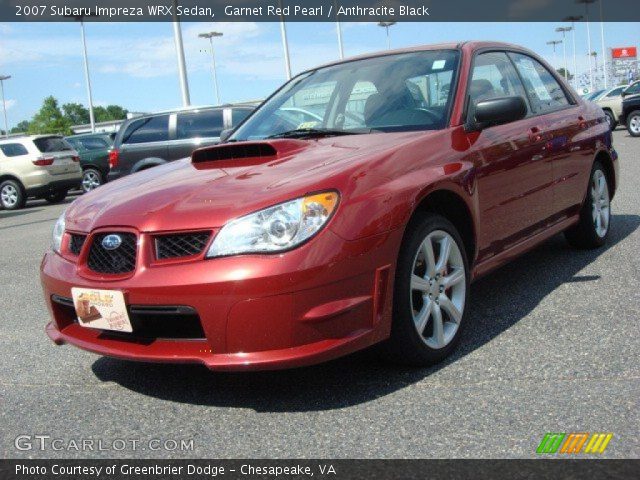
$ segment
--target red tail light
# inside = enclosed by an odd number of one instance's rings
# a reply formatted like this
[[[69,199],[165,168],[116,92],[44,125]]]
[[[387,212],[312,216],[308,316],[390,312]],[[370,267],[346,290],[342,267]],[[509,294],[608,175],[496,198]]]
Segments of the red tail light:
[[[80,161],[80,157],[78,156],[73,156],[72,159],[72,161],[78,163]]]
[[[109,152],[109,165],[112,169],[118,166],[119,162],[119,151],[115,149]]]
[[[54,161],[54,157],[44,158],[43,157],[36,160],[32,161],[33,164],[37,166],[48,166],[52,165]]]

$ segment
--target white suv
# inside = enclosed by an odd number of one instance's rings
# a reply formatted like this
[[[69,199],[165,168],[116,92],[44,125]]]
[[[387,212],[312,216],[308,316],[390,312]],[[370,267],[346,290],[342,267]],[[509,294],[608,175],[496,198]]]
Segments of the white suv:
[[[50,203],[58,203],[65,199],[68,189],[80,187],[82,172],[77,152],[61,136],[53,135],[37,135],[11,138],[0,140],[0,205],[5,209],[12,210],[22,208],[28,197],[45,198]]]

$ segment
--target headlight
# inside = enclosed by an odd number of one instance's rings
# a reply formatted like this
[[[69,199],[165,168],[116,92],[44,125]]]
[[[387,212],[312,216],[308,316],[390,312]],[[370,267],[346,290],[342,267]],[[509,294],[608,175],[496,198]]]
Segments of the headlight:
[[[246,253],[260,253],[284,251],[297,246],[317,233],[327,222],[338,204],[339,193],[332,191],[310,195],[270,207],[234,220],[225,225],[217,235],[207,253],[207,257],[215,257]]]
[[[52,249],[60,254],[61,245],[63,236],[65,229],[65,212],[63,212],[58,219],[53,229],[52,234]]]

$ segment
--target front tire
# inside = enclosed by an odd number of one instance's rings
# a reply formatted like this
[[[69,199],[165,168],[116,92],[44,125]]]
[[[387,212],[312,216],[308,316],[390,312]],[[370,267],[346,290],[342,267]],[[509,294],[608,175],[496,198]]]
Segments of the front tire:
[[[469,271],[464,245],[458,232],[452,223],[442,216],[431,213],[417,215],[409,224],[399,254],[395,277],[393,315],[391,335],[383,346],[383,351],[387,358],[400,363],[418,366],[432,365],[441,361],[450,354],[458,342],[462,329],[469,288]]]
[[[627,122],[627,129],[631,136],[636,137],[640,136],[640,110],[635,110],[628,115]]]
[[[591,249],[600,247],[605,244],[609,233],[610,227],[611,212],[610,207],[610,196],[606,173],[600,162],[596,161],[592,168],[590,179],[585,202],[581,210],[578,224],[565,231],[565,236],[569,244],[574,247],[584,249]]]
[[[52,204],[56,204],[61,202],[66,198],[67,194],[67,190],[58,190],[60,191],[56,191],[49,194],[45,197],[44,198],[48,203]]]

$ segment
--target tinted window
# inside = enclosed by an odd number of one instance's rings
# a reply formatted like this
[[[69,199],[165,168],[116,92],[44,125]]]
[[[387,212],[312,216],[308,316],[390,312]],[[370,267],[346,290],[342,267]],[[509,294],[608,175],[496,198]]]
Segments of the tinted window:
[[[621,95],[621,92],[627,87],[619,87],[612,90],[608,95],[607,93],[606,97],[616,97]]]
[[[509,96],[520,96],[526,100],[526,94],[518,76],[511,62],[505,53],[501,52],[488,52],[490,53],[480,54],[475,58],[471,82],[469,90],[469,94],[473,103],[493,98]]]
[[[40,138],[37,138],[33,140],[34,143],[40,152],[46,153],[49,152],[55,152],[71,150],[73,149],[70,144],[60,137],[44,137]]]
[[[161,115],[159,116],[149,117],[135,121],[128,126],[123,136],[122,143],[141,143],[165,141],[168,140],[168,123],[169,115]]]
[[[0,149],[6,157],[12,157],[29,154],[27,150],[22,144],[15,143],[0,145]]]
[[[232,112],[232,126],[236,126],[237,125],[245,119],[252,111],[251,109],[233,109]]]
[[[176,129],[178,139],[213,137],[218,137],[223,129],[223,110],[205,110],[205,111],[185,113],[178,113]]]
[[[628,87],[625,91],[625,93],[630,94],[640,93],[640,82],[636,82]]]
[[[110,147],[109,143],[105,139],[98,137],[90,137],[78,139],[79,143],[87,150],[95,150],[106,149]]]
[[[534,59],[528,56],[520,54],[511,54],[517,69],[521,76],[533,110],[536,114],[554,110],[569,105],[569,101],[560,85],[549,71],[544,66]]]

